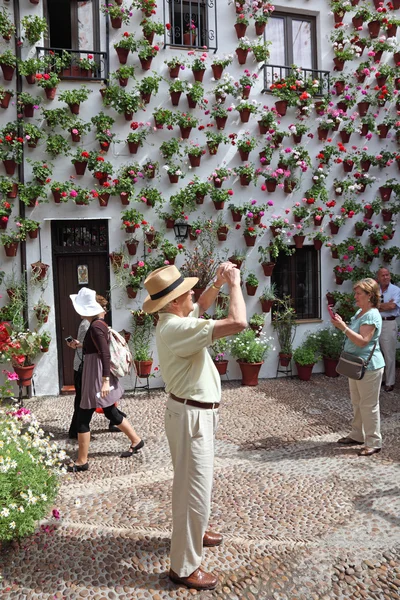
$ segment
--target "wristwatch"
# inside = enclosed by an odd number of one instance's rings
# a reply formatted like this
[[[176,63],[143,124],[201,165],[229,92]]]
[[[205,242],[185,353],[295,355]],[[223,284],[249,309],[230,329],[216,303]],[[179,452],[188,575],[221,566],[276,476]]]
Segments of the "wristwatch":
[[[105,381],[109,382],[110,381],[110,377],[102,377],[102,380]]]

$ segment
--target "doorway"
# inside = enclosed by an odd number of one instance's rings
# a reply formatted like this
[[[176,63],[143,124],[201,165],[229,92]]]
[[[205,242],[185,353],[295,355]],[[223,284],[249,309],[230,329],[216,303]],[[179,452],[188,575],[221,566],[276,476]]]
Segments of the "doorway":
[[[106,298],[110,287],[110,276],[108,254],[108,225],[107,220],[84,220],[80,221],[52,221],[52,238],[54,281],[54,290],[58,355],[59,377],[61,392],[73,393],[73,366],[74,352],[65,344],[65,338],[70,335],[75,338],[81,319],[74,309],[69,295],[78,293],[81,287],[89,287]],[[109,311],[106,316],[107,322],[111,323],[111,315]]]

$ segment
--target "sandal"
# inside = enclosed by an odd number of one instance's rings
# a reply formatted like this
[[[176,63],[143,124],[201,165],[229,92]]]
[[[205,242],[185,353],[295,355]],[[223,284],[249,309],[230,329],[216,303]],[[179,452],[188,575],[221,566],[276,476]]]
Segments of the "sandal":
[[[129,450],[121,453],[120,457],[123,458],[127,457],[131,457],[132,455],[137,453],[144,445],[144,441],[142,440],[135,446],[133,446],[131,445]]]
[[[372,448],[364,447],[358,452],[358,456],[370,456],[381,451],[381,448]]]
[[[73,463],[67,466],[67,472],[80,472],[87,471],[89,468],[88,462],[82,465],[78,465],[74,463]]]
[[[343,437],[337,440],[338,445],[339,444],[346,445],[362,445],[363,443],[364,442],[359,442],[349,437]]]

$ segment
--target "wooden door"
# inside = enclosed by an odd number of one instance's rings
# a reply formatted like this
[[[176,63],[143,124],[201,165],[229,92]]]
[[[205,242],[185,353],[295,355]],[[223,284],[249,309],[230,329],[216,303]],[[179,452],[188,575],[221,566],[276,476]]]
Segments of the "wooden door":
[[[65,338],[70,335],[75,338],[81,319],[74,309],[69,294],[77,294],[82,287],[89,287],[106,298],[110,287],[108,249],[107,237],[100,238],[99,233],[99,223],[103,229],[107,227],[106,221],[90,222],[81,223],[57,222],[53,224],[53,234],[54,268],[54,274],[57,340],[58,347],[60,388],[66,390],[73,385],[73,366],[74,352],[65,344]],[[60,239],[68,239],[68,244],[60,247]],[[93,246],[82,244],[86,236],[86,241],[94,242]],[[110,313],[107,313],[107,321],[110,321]]]

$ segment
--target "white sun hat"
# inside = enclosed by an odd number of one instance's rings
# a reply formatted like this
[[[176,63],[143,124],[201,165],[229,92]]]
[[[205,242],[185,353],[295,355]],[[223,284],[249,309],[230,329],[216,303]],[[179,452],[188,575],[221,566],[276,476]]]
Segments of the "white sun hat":
[[[70,298],[73,304],[74,309],[79,315],[85,317],[89,317],[96,316],[104,312],[104,308],[96,301],[96,291],[85,287],[80,289],[79,294],[71,294]]]

